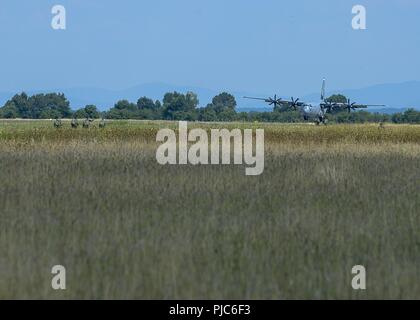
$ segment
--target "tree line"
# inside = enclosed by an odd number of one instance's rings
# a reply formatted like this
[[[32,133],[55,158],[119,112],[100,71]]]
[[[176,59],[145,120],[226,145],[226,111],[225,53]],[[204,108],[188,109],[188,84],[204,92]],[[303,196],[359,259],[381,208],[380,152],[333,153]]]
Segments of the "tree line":
[[[211,122],[215,121],[284,122],[290,123],[302,122],[302,115],[297,111],[292,111],[286,107],[277,107],[271,112],[240,112],[236,110],[237,103],[234,96],[225,92],[218,94],[213,98],[211,103],[204,107],[199,107],[199,100],[196,94],[192,92],[185,93],[171,92],[164,95],[162,102],[145,97],[139,98],[136,103],[125,100],[119,100],[110,110],[101,112],[95,105],[88,105],[75,111],[70,108],[70,104],[63,93],[56,93],[38,94],[29,96],[25,93],[17,94],[7,101],[4,106],[0,108],[0,118],[47,119],[75,118],[82,119],[86,118],[93,119],[101,118],[108,119],[172,120],[201,121]],[[361,111],[349,113],[347,111],[335,112],[328,115],[329,122],[342,123],[387,122],[400,123],[420,123],[420,112],[412,108],[404,112],[391,115]],[[347,98],[342,95],[334,95],[327,99],[332,102],[346,102]]]

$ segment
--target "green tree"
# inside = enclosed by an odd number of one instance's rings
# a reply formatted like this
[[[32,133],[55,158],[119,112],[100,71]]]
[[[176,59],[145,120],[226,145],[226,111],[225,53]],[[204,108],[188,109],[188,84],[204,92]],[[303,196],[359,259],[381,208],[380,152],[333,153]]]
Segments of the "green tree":
[[[199,114],[198,118],[200,121],[209,122],[214,122],[218,120],[218,116],[215,110],[210,108],[206,108],[208,107],[199,109]]]
[[[29,98],[27,94],[23,92],[24,93],[14,95],[9,101],[7,101],[4,107],[4,114],[8,116],[8,117],[17,118],[25,118],[23,119],[33,118],[34,115],[33,115],[29,101]]]
[[[4,116],[36,119],[43,118],[62,118],[71,116],[72,112],[70,108],[70,104],[63,93],[57,93],[39,94],[28,97],[25,92],[17,95],[15,95],[11,100],[7,101],[3,108],[2,113]]]
[[[197,117],[197,113],[196,108],[198,107],[199,101],[197,96],[195,93],[189,92],[185,95],[177,92],[171,93],[166,93],[163,100],[163,114],[165,119],[172,120],[184,120],[193,119]]]
[[[138,109],[137,105],[133,103],[131,103],[127,100],[119,100],[114,106],[114,107],[109,110],[106,116],[111,119],[136,119],[138,115],[137,113]]]
[[[19,112],[15,104],[11,103],[10,104],[6,104],[4,107],[0,108],[0,118],[12,119],[19,118],[20,116]]]
[[[70,117],[72,113],[69,102],[63,93],[49,93],[47,94],[39,94],[31,96],[28,100],[31,112],[31,118],[37,118],[50,117],[52,118],[57,117],[61,118]]]
[[[414,124],[415,123],[420,123],[420,112],[415,110],[414,108],[409,108],[411,109],[406,110],[403,115],[403,122],[406,123]]]
[[[218,121],[228,122],[237,120],[236,119],[236,114],[235,110],[230,108],[227,108],[217,113],[217,117]]]
[[[85,108],[81,108],[77,110],[76,110],[73,115],[74,118],[78,119],[82,119],[87,118],[87,114],[85,110]]]
[[[160,107],[161,106],[157,106],[153,100],[149,98],[145,97],[141,97],[143,98],[138,99],[137,104],[138,109],[143,109],[154,110]]]
[[[95,105],[88,105],[76,111],[73,116],[80,119],[87,118],[96,119],[100,118],[101,115],[99,111]]]
[[[224,112],[228,110],[235,110],[237,103],[235,97],[228,93],[224,92],[212,98],[212,102],[209,106],[209,107],[214,109],[217,113]]]
[[[234,96],[228,93],[224,92],[212,98],[212,103],[208,104],[201,112],[200,117],[205,121],[232,121],[236,120],[237,116],[235,109],[237,104]]]
[[[137,105],[133,103],[131,103],[127,100],[120,100],[115,104],[114,108],[119,110],[136,111],[137,109]]]
[[[94,105],[88,105],[84,108],[86,113],[88,117],[89,118],[96,119],[100,118],[100,113],[96,106]]]
[[[133,115],[135,118],[140,119],[154,120],[163,118],[162,117],[162,106],[159,100],[156,100],[155,103],[152,99],[145,97],[143,97],[137,100],[137,109],[136,115]]]
[[[341,94],[334,94],[327,98],[326,101],[330,103],[346,103],[348,102],[348,98],[345,96]]]
[[[392,119],[391,117],[393,123],[401,123],[405,122],[403,120],[403,114],[401,113],[396,113],[392,115]]]

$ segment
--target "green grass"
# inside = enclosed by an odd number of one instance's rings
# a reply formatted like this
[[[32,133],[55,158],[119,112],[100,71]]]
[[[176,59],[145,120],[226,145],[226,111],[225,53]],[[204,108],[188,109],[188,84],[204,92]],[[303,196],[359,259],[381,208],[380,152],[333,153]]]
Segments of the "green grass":
[[[169,126],[176,129],[176,123],[130,122],[113,122],[105,129],[71,129],[67,127],[57,130],[47,121],[1,121],[0,130],[0,298],[56,298],[225,299],[273,299],[420,298],[420,209],[420,126],[388,126],[383,130],[373,125],[315,127],[310,125],[248,124],[205,124],[204,127],[264,127],[266,134],[265,172],[259,177],[246,177],[242,166],[161,166],[156,163],[154,138],[157,128]],[[351,267],[360,264],[366,266],[368,291],[354,292],[351,287]],[[59,293],[51,289],[51,266],[63,264],[67,270],[67,290]]]

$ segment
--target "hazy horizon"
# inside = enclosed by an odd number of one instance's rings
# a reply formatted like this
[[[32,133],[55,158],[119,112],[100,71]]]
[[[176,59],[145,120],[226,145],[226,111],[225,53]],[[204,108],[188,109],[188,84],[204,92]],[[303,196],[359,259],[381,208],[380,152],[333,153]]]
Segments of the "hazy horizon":
[[[290,97],[278,91],[271,93],[224,90],[214,90],[209,88],[186,86],[180,86],[156,82],[154,83],[148,83],[119,90],[115,90],[103,88],[83,87],[42,89],[36,90],[22,90],[30,95],[41,93],[48,93],[57,92],[64,93],[69,101],[71,106],[74,110],[90,104],[96,105],[101,110],[105,110],[110,108],[119,100],[128,100],[132,102],[136,102],[138,98],[146,96],[155,100],[162,100],[165,93],[175,91],[183,93],[191,91],[197,94],[200,102],[199,106],[203,107],[210,103],[213,97],[223,91],[229,92],[234,95],[237,101],[237,108],[251,110],[269,110],[273,109],[261,101],[243,99],[243,96],[267,97],[275,94],[279,97],[289,99]],[[386,108],[380,108],[382,110],[393,111],[413,107],[420,110],[420,81],[412,81],[393,84],[382,84],[356,89],[348,89],[330,90],[328,80],[327,83],[327,95],[340,93],[345,95],[353,101],[374,104],[385,104]],[[319,100],[319,89],[311,92],[295,96],[306,102],[315,103]],[[23,91],[15,92],[0,92],[0,105],[2,105],[14,95]],[[378,108],[371,108],[372,112]]]

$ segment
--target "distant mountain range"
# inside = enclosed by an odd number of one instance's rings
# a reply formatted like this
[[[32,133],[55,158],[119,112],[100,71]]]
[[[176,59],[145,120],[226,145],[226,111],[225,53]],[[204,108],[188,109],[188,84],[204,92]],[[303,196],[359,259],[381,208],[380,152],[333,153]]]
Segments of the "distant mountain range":
[[[56,92],[63,92],[70,101],[72,109],[77,109],[88,104],[93,104],[102,110],[110,109],[119,99],[126,99],[135,103],[139,97],[146,96],[156,100],[162,100],[163,96],[166,92],[171,92],[176,91],[184,93],[188,91],[194,92],[199,95],[200,102],[200,106],[206,106],[219,91],[197,87],[179,86],[162,83],[149,83],[122,90],[113,90],[85,87],[80,88],[58,89],[27,91],[29,95],[37,93]],[[411,81],[409,82],[377,85],[359,89],[345,90],[339,90],[328,92],[329,95],[337,93],[341,93],[349,97],[354,101],[361,103],[372,104],[385,104],[387,107],[370,108],[369,111],[387,113],[393,113],[402,111],[410,107],[420,110],[420,81]],[[267,97],[267,95],[262,93],[240,92],[230,92],[236,97],[238,104],[238,111],[269,111],[273,109],[262,102],[243,99],[243,96]],[[301,100],[306,102],[319,101],[319,92],[302,96]],[[14,92],[0,92],[0,107],[16,93]]]

